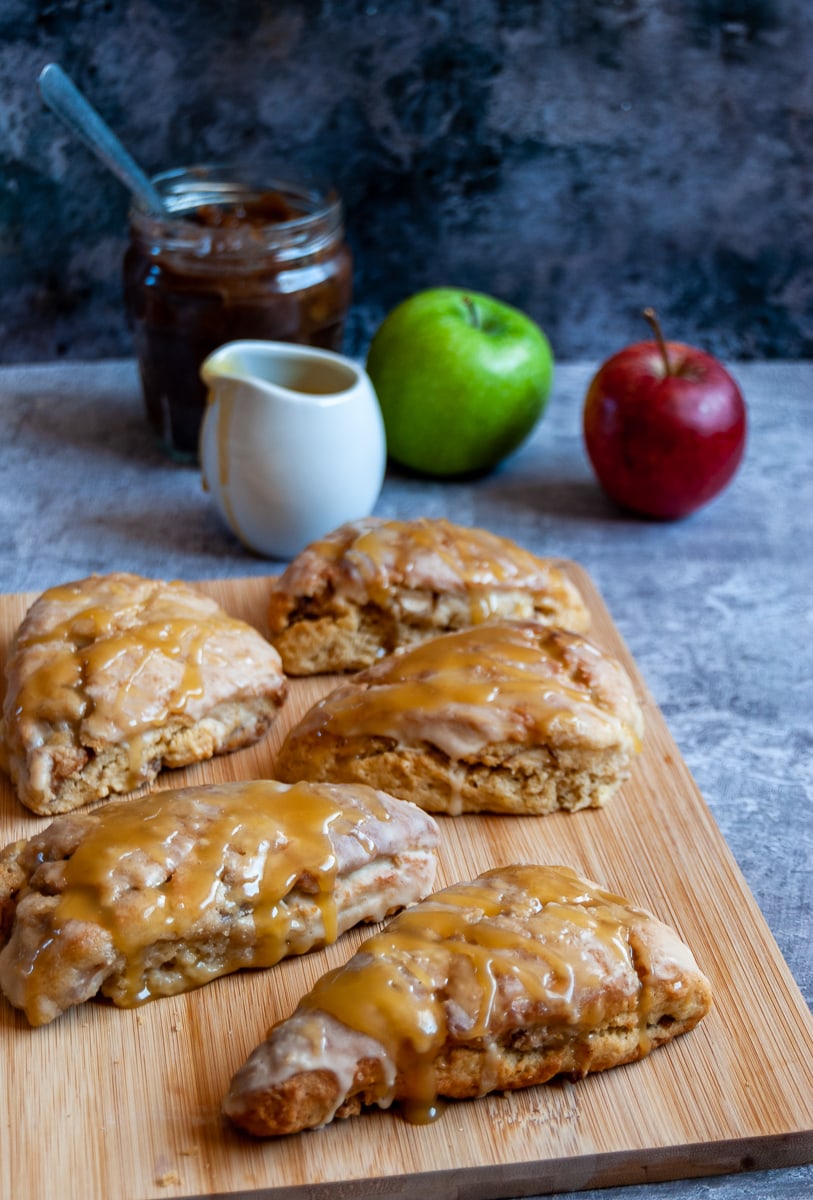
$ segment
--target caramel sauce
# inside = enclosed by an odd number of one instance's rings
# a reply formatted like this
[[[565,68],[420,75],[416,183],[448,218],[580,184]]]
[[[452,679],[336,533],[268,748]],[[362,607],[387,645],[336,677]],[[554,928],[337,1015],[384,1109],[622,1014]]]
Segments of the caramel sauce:
[[[586,1033],[606,1022],[607,987],[623,995],[629,1012],[634,1014],[644,1002],[629,943],[629,925],[644,914],[629,907],[624,899],[582,879],[566,867],[513,866],[488,872],[474,881],[451,886],[394,918],[385,929],[365,941],[349,963],[321,978],[299,1006],[307,1014],[327,1013],[345,1026],[377,1040],[399,1076],[398,1097],[405,1100],[405,1114],[411,1121],[426,1122],[439,1113],[435,1068],[437,1057],[449,1044],[484,1044],[486,1052],[500,1034],[524,1028],[532,1015],[534,1024]]]
[[[293,205],[288,198],[276,191],[267,190],[256,196],[242,199],[232,204],[203,204],[184,213],[184,219],[208,229],[241,232],[249,228],[263,229],[267,226],[295,220],[308,214],[302,207]],[[218,250],[215,244],[213,252]]]
[[[36,991],[38,970],[48,972],[48,946],[71,936],[70,922],[86,922],[107,932],[122,963],[123,989],[117,985],[117,1004],[136,1005],[153,998],[145,971],[145,953],[164,941],[170,948],[219,912],[227,877],[229,913],[251,912],[256,943],[250,956],[253,966],[271,966],[285,956],[301,933],[296,930],[286,897],[304,876],[309,898],[317,904],[323,923],[323,938],[315,937],[313,943],[334,941],[337,936],[337,911],[333,896],[337,864],[332,838],[358,832],[357,823],[339,804],[331,787],[301,783],[290,786],[273,781],[217,785],[174,793],[156,793],[139,800],[108,804],[64,866],[64,885],[51,919],[52,933],[33,958],[26,987]],[[377,819],[388,820],[387,811],[373,793],[368,804]],[[135,892],[134,878],[147,880],[147,885]]]
[[[231,500],[230,489],[231,480],[230,471],[231,456],[230,448],[232,437],[231,428],[233,423],[235,400],[235,389],[232,385],[225,386],[222,380],[218,391],[209,386],[206,397],[206,409],[212,408],[217,394],[219,404],[217,415],[217,428],[216,433],[219,494],[229,524],[244,543],[248,540],[243,533]],[[211,486],[202,467],[202,485],[204,491],[209,491]]]

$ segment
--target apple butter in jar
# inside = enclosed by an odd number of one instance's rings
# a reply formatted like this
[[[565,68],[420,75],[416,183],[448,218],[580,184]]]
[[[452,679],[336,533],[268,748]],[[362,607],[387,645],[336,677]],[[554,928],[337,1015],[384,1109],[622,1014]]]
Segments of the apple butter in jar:
[[[130,213],[130,242],[124,260],[124,302],[133,333],[148,420],[165,447],[176,461],[197,462],[199,433],[206,401],[206,390],[198,371],[204,359],[221,344],[240,338],[295,342],[339,351],[351,298],[352,258],[344,237],[342,202],[333,188],[308,181],[277,179],[241,166],[203,165],[164,172],[153,179],[169,214],[150,213],[136,201]]]

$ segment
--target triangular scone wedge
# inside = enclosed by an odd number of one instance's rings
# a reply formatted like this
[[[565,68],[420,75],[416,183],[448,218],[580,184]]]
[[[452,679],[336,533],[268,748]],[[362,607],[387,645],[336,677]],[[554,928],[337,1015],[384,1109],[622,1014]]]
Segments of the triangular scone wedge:
[[[433,819],[416,807],[365,787],[252,781],[161,792],[57,818],[45,830],[0,852],[0,988],[12,1004],[24,1010],[32,1025],[42,1025],[100,992],[122,1008],[188,990],[244,967],[264,967],[330,942],[359,921],[377,921],[426,895],[434,883],[438,829]]]
[[[582,632],[589,628],[590,618],[581,594],[558,561],[533,555],[514,542],[482,529],[459,526],[444,519],[391,520],[372,517],[348,523],[303,550],[273,585],[269,605],[269,634],[282,656],[286,672],[295,675],[356,670],[372,664],[383,655],[426,638],[495,619],[529,619]]]
[[[360,1112],[363,1106],[402,1103],[406,1118],[423,1122],[437,1113],[438,1098],[472,1098],[494,1091],[538,1085],[563,1072],[574,1078],[639,1059],[661,1044],[693,1028],[711,1006],[710,985],[675,932],[648,913],[564,867],[515,865],[487,872],[474,881],[449,887],[394,918],[384,930],[365,941],[346,965],[321,978],[290,1018],[276,1025],[235,1076],[223,1107],[233,1122],[258,1137],[292,1133]]]
[[[643,737],[643,718],[630,678],[616,660],[579,635],[526,622],[495,622],[430,640],[386,658],[341,685],[316,704],[288,734],[274,769],[281,779],[306,778],[363,782],[382,788],[434,812],[455,813],[481,811],[542,815],[558,809],[574,810],[604,804],[628,774]]]
[[[287,685],[278,653],[253,627],[226,614],[213,600],[184,583],[147,579],[128,572],[91,577],[50,589],[34,602],[15,636],[6,665],[7,686],[0,737],[4,764],[23,804],[35,812],[48,815],[70,811],[108,795],[126,793],[155,779],[162,767],[180,767],[249,745],[265,734],[283,702]]]

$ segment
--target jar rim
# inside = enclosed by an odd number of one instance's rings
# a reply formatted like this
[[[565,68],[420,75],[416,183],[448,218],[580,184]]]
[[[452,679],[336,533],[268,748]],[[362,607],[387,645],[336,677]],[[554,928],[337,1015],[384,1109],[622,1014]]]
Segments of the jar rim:
[[[133,198],[129,214],[131,226],[137,232],[153,237],[160,231],[161,239],[177,247],[199,245],[202,236],[200,223],[184,219],[184,215],[208,205],[224,207],[275,192],[303,210],[301,215],[282,220],[251,220],[255,235],[267,239],[268,247],[280,250],[286,247],[293,253],[316,235],[319,242],[334,237],[343,227],[343,204],[337,189],[327,180],[300,172],[236,161],[192,164],[162,171],[152,176],[151,181],[167,205],[169,215],[155,214],[137,196]]]

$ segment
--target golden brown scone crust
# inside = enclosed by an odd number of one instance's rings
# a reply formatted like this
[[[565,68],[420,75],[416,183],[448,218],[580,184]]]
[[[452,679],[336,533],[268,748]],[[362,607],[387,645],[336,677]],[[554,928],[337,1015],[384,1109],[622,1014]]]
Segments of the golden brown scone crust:
[[[281,653],[286,672],[295,676],[365,668],[387,653],[435,635],[496,619],[529,619],[582,632],[589,628],[589,615],[579,591],[556,560],[538,558],[511,541],[479,528],[465,528],[443,519],[389,520],[371,517],[346,524],[302,551],[273,586],[269,603],[269,628],[272,641]]]
[[[439,1097],[466,1098],[543,1083],[563,1071],[575,1078],[639,1059],[663,1043],[692,1029],[711,1007],[711,987],[678,935],[651,915],[565,867],[515,865],[489,871],[477,879],[445,889],[395,918],[383,931],[364,942],[346,966],[319,980],[289,1019],[276,1025],[235,1075],[223,1108],[235,1123],[259,1137],[290,1133],[359,1112],[366,1105],[404,1102],[407,1116],[425,1117]]]
[[[559,809],[575,810],[604,804],[624,780],[643,737],[643,718],[631,681],[621,665],[582,636],[528,622],[491,622],[456,633],[439,636],[389,657],[353,677],[317,703],[287,735],[274,769],[280,779],[306,778],[362,782],[381,787],[432,812],[454,813],[483,811],[543,815]]]
[[[48,590],[33,604],[16,634],[6,666],[7,690],[0,729],[3,763],[24,805],[45,816],[69,811],[112,793],[125,793],[155,779],[162,767],[179,767],[251,744],[265,734],[284,700],[287,685],[278,653],[254,628],[227,615],[214,601],[183,583],[151,580],[126,572],[88,578]]]
[[[28,841],[15,842],[0,853],[0,990],[38,1026],[100,993],[126,1008],[156,997],[177,994],[244,967],[268,967],[290,954],[300,954],[330,942],[359,921],[377,921],[426,895],[434,883],[438,829],[432,818],[416,807],[365,787],[305,783],[290,787],[276,781],[248,781],[161,792],[62,816]]]

